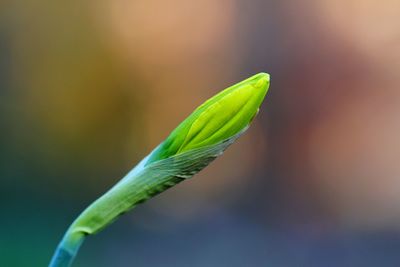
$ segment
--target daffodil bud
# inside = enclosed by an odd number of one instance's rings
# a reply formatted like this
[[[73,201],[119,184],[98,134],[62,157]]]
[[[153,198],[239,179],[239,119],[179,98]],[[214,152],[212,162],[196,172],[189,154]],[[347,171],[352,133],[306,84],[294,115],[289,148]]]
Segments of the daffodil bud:
[[[248,126],[256,114],[267,92],[269,85],[269,75],[265,73],[259,73],[224,90],[207,101],[199,107],[176,128],[168,137],[151,155],[148,162],[152,162],[157,160],[162,159],[197,148],[214,145],[237,134]]]
[[[155,195],[199,172],[218,156],[246,130],[257,112],[268,90],[269,84],[269,75],[265,73],[260,73],[226,89],[213,97],[200,106],[188,117],[154,150],[120,181],[112,188],[92,204],[75,220],[66,233],[57,250],[49,267],[69,266],[84,238],[88,235],[97,233],[122,214]]]

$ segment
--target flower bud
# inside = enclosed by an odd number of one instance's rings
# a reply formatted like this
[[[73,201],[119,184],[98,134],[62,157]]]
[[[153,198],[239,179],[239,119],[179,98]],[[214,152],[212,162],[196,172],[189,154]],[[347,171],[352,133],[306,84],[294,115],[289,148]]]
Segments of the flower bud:
[[[72,224],[65,234],[54,255],[50,266],[68,266],[75,256],[85,237],[100,231],[130,209],[186,179],[191,177],[200,171],[221,154],[245,131],[256,114],[267,92],[269,85],[269,75],[265,73],[260,73],[226,89],[210,99],[200,106],[188,117],[148,156],[107,192],[84,210]]]
[[[269,88],[269,75],[265,73],[259,73],[224,90],[207,101],[199,107],[176,128],[167,138],[149,157],[147,164],[159,160],[163,159],[194,149],[216,144],[237,134],[248,126],[256,114]]]

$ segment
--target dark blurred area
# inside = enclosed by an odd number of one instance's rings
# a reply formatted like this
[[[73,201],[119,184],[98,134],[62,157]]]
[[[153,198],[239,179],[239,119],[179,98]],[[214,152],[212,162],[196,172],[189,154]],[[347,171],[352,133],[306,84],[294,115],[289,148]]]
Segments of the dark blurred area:
[[[148,1],[17,1],[0,3],[0,267],[46,266],[58,242],[71,222],[83,209],[123,176],[197,106],[221,89],[261,71],[271,73],[271,87],[260,113],[250,130],[218,160],[200,174],[143,204],[96,236],[87,238],[73,266],[121,267],[248,266],[290,267],[295,266],[372,266],[400,266],[400,48],[399,1],[343,0],[264,1],[260,0]]]

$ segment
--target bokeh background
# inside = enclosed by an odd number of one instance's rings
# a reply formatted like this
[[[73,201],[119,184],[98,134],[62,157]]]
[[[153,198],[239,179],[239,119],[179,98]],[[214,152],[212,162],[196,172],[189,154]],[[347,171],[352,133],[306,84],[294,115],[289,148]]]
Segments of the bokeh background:
[[[107,0],[93,1],[50,1],[17,0],[1,2],[0,10],[0,267],[46,266],[58,242],[73,219],[89,204],[123,176],[199,104],[220,90],[257,72],[264,71],[271,74],[272,80],[270,91],[258,117],[248,133],[202,173],[145,203],[96,236],[87,239],[73,266],[214,267],[265,266],[269,267],[318,266],[400,266],[400,44],[399,1],[347,0],[266,1],[262,0],[144,1]]]

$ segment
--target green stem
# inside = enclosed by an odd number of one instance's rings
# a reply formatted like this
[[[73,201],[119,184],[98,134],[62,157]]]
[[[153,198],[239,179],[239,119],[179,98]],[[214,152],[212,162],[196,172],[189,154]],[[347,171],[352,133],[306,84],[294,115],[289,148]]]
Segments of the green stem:
[[[70,267],[78,251],[86,236],[83,232],[73,232],[67,231],[63,238],[59,244],[55,252],[49,265],[49,267]]]

